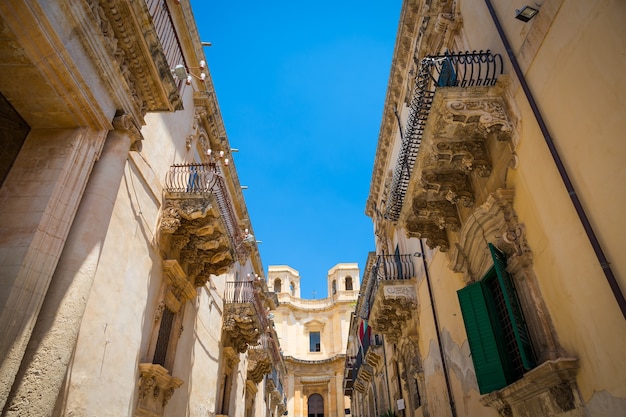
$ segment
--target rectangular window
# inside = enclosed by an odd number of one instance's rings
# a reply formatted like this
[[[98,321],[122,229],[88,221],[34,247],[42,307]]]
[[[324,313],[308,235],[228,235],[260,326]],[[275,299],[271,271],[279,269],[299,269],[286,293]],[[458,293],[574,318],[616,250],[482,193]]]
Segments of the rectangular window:
[[[457,292],[480,392],[482,394],[500,389],[521,378],[525,371],[532,369],[536,364],[529,335],[512,279],[506,270],[506,260],[505,255],[489,243],[494,265],[480,281],[471,284]]]
[[[163,311],[156,346],[153,359],[153,363],[166,367],[166,358],[170,341],[175,314],[166,307],[165,307]]]
[[[320,332],[310,332],[310,352],[320,352],[321,350],[320,337]]]

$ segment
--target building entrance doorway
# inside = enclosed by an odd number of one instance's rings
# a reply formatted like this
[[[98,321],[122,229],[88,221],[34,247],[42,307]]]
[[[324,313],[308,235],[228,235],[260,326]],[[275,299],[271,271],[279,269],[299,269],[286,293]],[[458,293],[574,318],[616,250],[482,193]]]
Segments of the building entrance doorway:
[[[324,417],[324,404],[323,397],[319,394],[312,394],[308,399],[308,417]]]

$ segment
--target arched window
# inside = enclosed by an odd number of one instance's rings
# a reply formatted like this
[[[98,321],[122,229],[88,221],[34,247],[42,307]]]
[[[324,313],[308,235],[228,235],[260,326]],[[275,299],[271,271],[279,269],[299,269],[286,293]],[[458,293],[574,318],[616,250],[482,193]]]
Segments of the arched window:
[[[308,399],[308,417],[324,417],[324,402],[323,397],[319,394],[312,394]]]
[[[290,292],[292,296],[295,296],[295,285],[292,281],[290,284]]]
[[[332,283],[332,293],[333,295],[336,294],[337,290],[337,285],[336,280],[333,280]]]
[[[274,282],[274,292],[276,293],[280,293],[281,291],[281,283],[282,285],[281,279],[277,278]]]
[[[352,277],[348,276],[345,279],[345,290],[348,291],[352,291],[353,289],[353,284]]]

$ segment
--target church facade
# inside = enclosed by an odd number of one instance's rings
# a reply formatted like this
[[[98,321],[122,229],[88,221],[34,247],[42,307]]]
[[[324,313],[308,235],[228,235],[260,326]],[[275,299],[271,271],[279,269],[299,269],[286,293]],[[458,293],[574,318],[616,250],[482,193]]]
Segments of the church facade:
[[[349,327],[359,289],[360,278],[358,264],[342,263],[336,265],[328,271],[327,280],[328,297],[321,299],[309,299],[301,298],[300,277],[298,271],[288,266],[268,266],[268,288],[278,296],[279,305],[272,313],[286,368],[285,380],[287,397],[287,411],[289,416],[304,417],[340,417],[350,410],[349,398],[344,395],[343,383]]]

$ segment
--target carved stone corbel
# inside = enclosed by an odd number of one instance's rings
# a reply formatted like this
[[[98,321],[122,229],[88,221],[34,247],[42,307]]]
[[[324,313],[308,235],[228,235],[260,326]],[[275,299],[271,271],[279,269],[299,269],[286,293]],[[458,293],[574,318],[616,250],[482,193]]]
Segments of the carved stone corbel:
[[[213,198],[204,197],[200,198],[191,197],[183,198],[176,196],[178,198],[166,198],[159,226],[162,236],[163,247],[169,248],[171,257],[178,259],[182,267],[186,270],[189,281],[196,286],[203,286],[210,278],[210,274],[219,275],[225,273],[234,262],[234,249],[225,227],[216,210]]]
[[[460,203],[466,207],[471,207],[474,202],[474,192],[468,175],[461,171],[444,171],[424,170],[422,172],[421,183],[423,188],[428,191],[433,191],[452,203]]]
[[[177,313],[186,301],[193,299],[197,296],[197,292],[194,287],[187,278],[185,273],[179,263],[175,260],[165,260],[163,263],[163,268],[164,274],[168,282],[168,286],[165,298],[165,302],[170,311]]]
[[[425,239],[429,248],[434,249],[438,247],[441,252],[447,252],[449,248],[449,243],[446,230],[435,223],[428,221],[424,221],[412,216],[405,222],[405,228],[407,237],[411,238],[413,237],[421,239]]]
[[[131,139],[131,144],[130,151],[141,151],[142,145],[143,136],[141,133],[140,129],[137,125],[135,119],[131,114],[122,113],[115,116],[112,122],[113,127],[117,130],[126,131]]]
[[[430,160],[426,164],[428,168],[433,168],[438,170],[461,171],[465,171],[466,173],[475,172],[482,177],[488,177],[491,173],[492,167],[486,144],[484,139],[473,139],[458,141],[445,140],[441,139],[434,142],[432,149],[430,149]]]
[[[467,132],[469,137],[478,137],[487,138],[490,133],[495,134],[496,138],[501,141],[510,140],[513,132],[513,127],[509,119],[506,114],[503,99],[494,97],[481,99],[473,97],[466,99],[454,99],[447,102],[445,107],[447,111],[443,116],[443,120],[454,125],[462,124]]]
[[[456,206],[446,200],[427,200],[424,194],[413,199],[413,213],[416,218],[425,220],[437,224],[441,228],[447,228],[455,232],[459,230],[461,223]]]
[[[138,402],[135,416],[148,417],[162,416],[164,408],[172,396],[175,390],[180,387],[183,383],[181,379],[171,376],[167,370],[158,364],[146,363],[140,363],[139,368],[140,376],[138,390]]]

